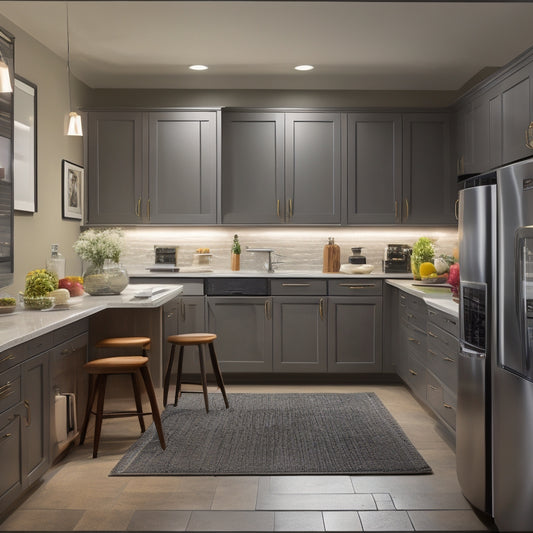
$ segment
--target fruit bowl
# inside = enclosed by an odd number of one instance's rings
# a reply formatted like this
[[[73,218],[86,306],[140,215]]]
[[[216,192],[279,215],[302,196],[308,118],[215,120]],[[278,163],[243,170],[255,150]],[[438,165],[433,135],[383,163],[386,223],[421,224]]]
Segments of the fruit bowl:
[[[424,283],[439,284],[446,283],[448,279],[448,275],[447,274],[443,274],[441,275],[431,276],[421,277],[421,279]]]

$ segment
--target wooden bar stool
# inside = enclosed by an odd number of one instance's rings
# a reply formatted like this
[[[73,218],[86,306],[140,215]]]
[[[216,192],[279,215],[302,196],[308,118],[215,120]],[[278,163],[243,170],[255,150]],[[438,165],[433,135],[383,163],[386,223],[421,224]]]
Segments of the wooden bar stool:
[[[99,341],[95,345],[96,348],[109,349],[113,350],[123,348],[136,348],[142,350],[142,355],[147,357],[147,351],[150,347],[151,339],[148,337],[135,337],[117,337],[105,338]]]
[[[207,333],[192,333],[188,334],[173,335],[168,337],[167,341],[172,344],[168,366],[165,374],[163,403],[166,408],[171,374],[175,355],[176,346],[180,346],[177,374],[176,386],[174,406],[177,406],[178,398],[181,391],[181,382],[184,347],[196,345],[198,349],[200,368],[201,380],[206,411],[209,412],[209,406],[207,388],[207,382],[204,359],[203,346],[207,344],[209,350],[211,362],[217,384],[222,393],[226,408],[230,407],[229,406],[224,384],[220,370],[214,347],[213,342],[217,337],[215,334]]]
[[[107,418],[112,418],[132,416],[137,416],[141,427],[141,432],[145,431],[143,416],[151,414],[156,427],[162,449],[166,447],[156,396],[147,364],[149,360],[146,356],[120,356],[98,359],[88,362],[84,366],[89,375],[89,386],[88,399],[82,428],[80,436],[80,446],[84,443],[88,424],[91,414],[95,414],[96,418],[93,449],[93,458],[97,457],[98,448],[101,432],[102,419]],[[127,374],[131,375],[136,406],[136,411],[103,411],[106,385],[108,375]],[[143,412],[140,393],[137,383],[138,378],[142,377],[151,406],[152,412]],[[96,412],[92,410],[96,396],[98,396]]]

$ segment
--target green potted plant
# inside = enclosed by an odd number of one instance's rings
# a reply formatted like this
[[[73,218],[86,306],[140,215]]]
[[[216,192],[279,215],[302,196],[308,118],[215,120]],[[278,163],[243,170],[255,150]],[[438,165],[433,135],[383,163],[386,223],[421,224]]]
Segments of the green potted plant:
[[[236,271],[240,270],[240,263],[241,247],[238,239],[238,235],[235,233],[233,241],[231,252],[231,270]]]
[[[411,268],[414,279],[419,280],[421,279],[419,270],[422,263],[427,262],[433,262],[435,253],[433,241],[427,237],[420,237],[414,244],[411,259]]]
[[[74,245],[74,249],[81,259],[88,264],[83,274],[84,290],[91,295],[109,295],[120,294],[128,284],[129,280],[126,270],[119,263],[121,254],[123,250],[123,233],[117,229],[100,230],[90,229],[82,233]]]

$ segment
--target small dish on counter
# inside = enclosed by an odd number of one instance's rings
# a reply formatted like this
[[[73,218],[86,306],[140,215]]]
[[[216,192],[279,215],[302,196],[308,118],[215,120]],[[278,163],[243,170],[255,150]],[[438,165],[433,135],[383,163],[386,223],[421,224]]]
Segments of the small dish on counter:
[[[7,314],[12,313],[15,311],[16,307],[16,305],[0,305],[0,315],[4,315]]]
[[[366,264],[341,264],[339,272],[347,274],[369,274],[374,270],[374,265]]]
[[[55,298],[47,296],[37,297],[31,297],[25,296],[21,293],[20,297],[25,309],[32,310],[45,310],[53,308],[55,305]]]

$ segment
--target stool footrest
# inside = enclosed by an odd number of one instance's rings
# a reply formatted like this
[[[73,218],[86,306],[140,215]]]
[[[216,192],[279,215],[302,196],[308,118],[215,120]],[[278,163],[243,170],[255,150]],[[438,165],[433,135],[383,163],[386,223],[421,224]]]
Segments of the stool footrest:
[[[115,418],[119,417],[140,416],[138,415],[145,416],[152,415],[152,412],[150,412],[127,410],[129,411],[104,411],[102,414],[102,418]],[[91,411],[91,414],[95,415],[98,414],[94,411]]]

